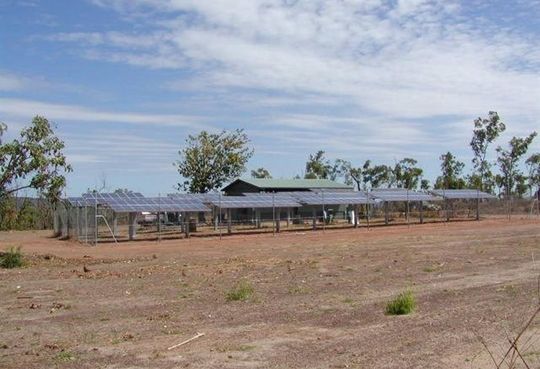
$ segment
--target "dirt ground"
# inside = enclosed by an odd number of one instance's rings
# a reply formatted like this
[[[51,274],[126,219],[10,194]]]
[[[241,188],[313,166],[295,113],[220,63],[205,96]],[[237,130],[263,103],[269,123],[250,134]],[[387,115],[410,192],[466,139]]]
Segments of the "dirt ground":
[[[0,368],[401,368],[492,368],[489,357],[476,335],[482,336],[498,356],[507,346],[506,335],[512,335],[523,325],[538,303],[537,281],[540,272],[540,220],[511,220],[491,220],[465,222],[293,233],[250,235],[213,238],[109,244],[92,247],[51,238],[49,232],[20,232],[0,233],[0,249],[20,245],[28,263],[23,269],[0,270]],[[389,316],[384,313],[386,303],[394,296],[409,288],[415,293],[418,306],[413,315]],[[524,356],[532,367],[540,366],[540,322],[535,322],[524,338]],[[227,301],[226,295],[240,280],[253,285],[254,293],[247,301]],[[193,336],[199,331],[205,335],[173,350],[166,349]]]

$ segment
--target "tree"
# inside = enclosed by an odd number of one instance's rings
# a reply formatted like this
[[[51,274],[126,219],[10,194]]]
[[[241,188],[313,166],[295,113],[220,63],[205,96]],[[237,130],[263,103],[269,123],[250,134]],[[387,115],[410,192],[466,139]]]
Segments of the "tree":
[[[351,171],[353,170],[351,162],[343,159],[337,158],[334,162],[330,170],[329,176],[331,180],[335,181],[341,178],[344,184],[349,185],[353,185],[353,179],[351,175]]]
[[[461,189],[465,188],[466,184],[465,180],[461,176],[462,172],[464,168],[465,164],[456,159],[456,158],[451,152],[447,152],[447,153],[440,156],[441,164],[441,169],[442,175],[437,178],[435,184],[435,189]]]
[[[272,178],[271,174],[270,173],[267,169],[261,167],[255,170],[251,170],[251,177],[256,178],[262,179],[267,178]]]
[[[405,158],[395,164],[392,175],[394,176],[393,181],[398,188],[417,189],[418,185],[423,172],[422,168],[416,167],[418,161],[412,158]]]
[[[376,165],[369,169],[369,182],[371,188],[380,188],[386,185],[387,188],[391,187],[394,181],[393,169],[387,165]]]
[[[18,139],[5,143],[1,142],[1,137],[7,128],[5,124],[0,124],[0,201],[18,191],[30,188],[35,190],[54,204],[59,198],[66,183],[65,174],[72,171],[72,167],[68,164],[63,151],[65,144],[55,134],[48,120],[44,117],[36,116],[29,127],[22,130]]]
[[[305,168],[305,179],[327,179],[331,176],[332,167],[329,161],[324,157],[325,151],[319,150],[314,154],[310,154]]]
[[[224,131],[214,134],[202,131],[196,136],[191,135],[187,138],[185,148],[179,151],[180,159],[174,163],[180,175],[185,179],[183,183],[178,183],[178,188],[191,192],[204,193],[219,188],[226,182],[241,175],[245,170],[246,164],[253,154],[253,149],[248,147],[249,139],[242,129],[231,132]]]
[[[523,155],[525,155],[529,146],[538,133],[534,132],[524,138],[513,137],[509,143],[509,149],[503,149],[500,145],[496,150],[498,154],[497,161],[501,174],[501,180],[502,188],[506,197],[509,197],[516,190],[516,186],[521,180],[522,173],[519,168],[519,161]]]
[[[469,182],[474,185],[479,185],[479,189],[484,191],[492,192],[494,181],[493,175],[491,171],[491,165],[486,158],[489,146],[507,128],[501,120],[497,112],[490,111],[487,118],[478,118],[474,120],[474,125],[473,136],[471,140],[470,145],[473,151],[473,157],[472,161],[475,173],[478,176]]]
[[[425,179],[422,179],[420,184],[420,188],[423,190],[428,190],[430,189],[430,185],[429,180]]]
[[[535,153],[526,160],[526,164],[528,169],[528,185],[531,197],[535,194],[539,197],[540,189],[540,153]]]

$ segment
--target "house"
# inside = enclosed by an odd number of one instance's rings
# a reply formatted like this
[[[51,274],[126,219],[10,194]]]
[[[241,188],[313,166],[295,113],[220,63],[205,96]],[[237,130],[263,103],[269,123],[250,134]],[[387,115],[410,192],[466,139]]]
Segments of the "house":
[[[244,193],[269,192],[314,191],[318,192],[321,191],[333,192],[342,191],[353,191],[353,187],[327,179],[255,179],[251,178],[247,179],[240,178],[235,180],[221,190],[227,195],[241,195]]]
[[[353,187],[327,179],[255,179],[251,178],[247,179],[240,178],[221,189],[227,196],[240,196],[247,193],[269,193],[305,191],[322,192],[329,192],[354,191]],[[323,206],[302,206],[301,208],[289,209],[281,209],[278,218],[291,220],[293,217],[295,222],[300,222],[302,218],[307,220],[312,219],[314,214],[318,217],[322,217],[324,212],[346,216],[347,207],[342,205],[334,205],[328,204],[323,212]],[[272,209],[264,209],[260,210],[250,209],[235,209],[231,212],[231,216],[234,222],[253,221],[255,220],[257,212],[262,219],[271,219],[274,215]]]

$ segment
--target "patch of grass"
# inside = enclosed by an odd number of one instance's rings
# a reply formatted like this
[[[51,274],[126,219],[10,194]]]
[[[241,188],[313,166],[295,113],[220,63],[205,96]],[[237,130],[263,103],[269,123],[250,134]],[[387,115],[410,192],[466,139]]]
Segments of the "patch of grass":
[[[351,298],[345,298],[344,300],[343,298],[343,303],[350,304],[351,304],[355,301]]]
[[[75,357],[71,352],[67,351],[61,351],[55,356],[55,360],[61,362],[67,362],[74,361],[75,359]]]
[[[423,270],[424,272],[429,273],[435,272],[437,269],[435,267],[431,267],[431,266],[429,267],[425,267]]]
[[[414,296],[411,290],[406,291],[401,293],[395,298],[389,302],[386,306],[385,313],[388,315],[406,315],[411,313],[415,310],[416,306],[416,301]]]
[[[245,301],[249,299],[254,293],[254,289],[252,285],[247,281],[244,280],[240,282],[226,294],[227,301]]]
[[[7,252],[0,253],[0,267],[9,269],[14,268],[21,267],[24,265],[23,258],[20,247],[12,247],[9,249],[5,251]]]
[[[309,288],[299,285],[295,285],[297,286],[291,286],[288,290],[289,294],[294,294],[292,295],[299,294],[305,294],[309,293]]]

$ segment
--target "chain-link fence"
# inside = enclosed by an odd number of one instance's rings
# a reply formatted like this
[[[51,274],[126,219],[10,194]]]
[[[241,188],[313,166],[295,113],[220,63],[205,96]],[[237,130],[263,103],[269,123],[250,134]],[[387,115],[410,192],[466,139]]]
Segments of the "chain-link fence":
[[[229,209],[212,208],[212,211],[203,213],[116,213],[105,206],[87,206],[77,207],[64,203],[59,205],[55,213],[55,232],[59,237],[73,239],[92,245],[107,242],[123,242],[133,240],[159,240],[197,236],[222,236],[228,234],[320,230],[353,227],[364,227],[462,221],[491,218],[530,218],[540,220],[539,205],[537,199],[510,199],[506,200],[490,199],[448,200],[425,202],[375,202],[369,205],[348,206],[342,205],[303,206],[299,208]]]

